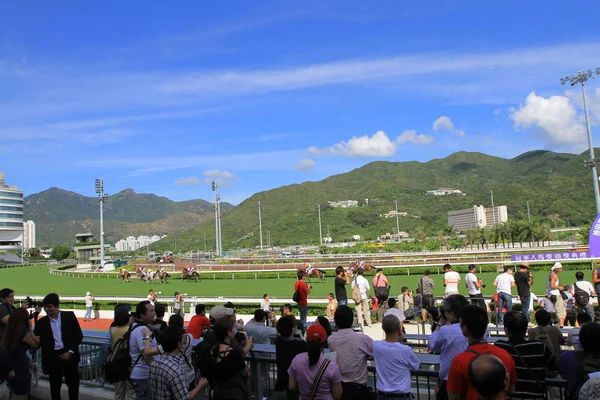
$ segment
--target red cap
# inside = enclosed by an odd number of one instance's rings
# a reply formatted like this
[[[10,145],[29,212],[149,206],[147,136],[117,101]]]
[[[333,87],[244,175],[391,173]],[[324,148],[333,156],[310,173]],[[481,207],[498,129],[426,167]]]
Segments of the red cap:
[[[306,341],[319,341],[317,342],[325,341],[327,338],[327,334],[323,326],[317,323],[314,323],[308,327],[306,334]]]

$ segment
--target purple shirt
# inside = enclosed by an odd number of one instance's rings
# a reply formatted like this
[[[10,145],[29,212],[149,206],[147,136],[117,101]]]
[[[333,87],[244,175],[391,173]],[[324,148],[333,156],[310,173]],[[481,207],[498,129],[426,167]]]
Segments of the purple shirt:
[[[299,394],[299,400],[307,400],[312,386],[313,381],[319,370],[321,365],[326,359],[321,355],[318,362],[311,367],[309,365],[308,353],[301,353],[294,358],[288,370],[289,376],[295,378],[297,382],[297,387]],[[338,365],[334,362],[330,362],[325,371],[317,389],[314,400],[333,400],[331,389],[334,384],[340,384],[342,380]]]
[[[328,339],[329,350],[336,353],[336,362],[339,367],[344,382],[349,382],[363,384],[367,384],[367,359],[373,357],[373,339],[365,334],[355,332],[351,329],[342,329],[332,334]]]
[[[539,299],[539,303],[544,306],[543,307],[543,308],[550,313],[555,313],[557,312],[555,307],[551,300],[545,297],[543,297]]]

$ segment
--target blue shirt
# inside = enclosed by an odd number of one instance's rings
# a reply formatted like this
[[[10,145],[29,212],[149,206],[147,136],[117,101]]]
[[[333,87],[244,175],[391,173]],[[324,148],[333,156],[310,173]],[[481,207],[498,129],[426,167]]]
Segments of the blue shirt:
[[[145,329],[142,327],[137,327],[131,332],[129,342],[129,350],[132,366],[133,367],[130,376],[131,379],[137,379],[141,380],[150,378],[150,366],[145,362],[144,357],[140,357],[141,353],[144,350],[145,346],[143,339],[145,335],[141,332]],[[151,347],[156,349],[157,344],[155,339],[151,339]],[[134,323],[135,328],[139,323]]]
[[[440,379],[447,380],[452,360],[459,354],[466,350],[468,346],[467,338],[463,335],[460,327],[460,323],[454,323],[454,324],[442,326],[439,331],[434,332],[430,337],[428,343],[428,349],[433,352],[440,353],[440,364],[439,375]]]
[[[420,362],[414,353],[411,348],[398,342],[394,343],[384,341],[373,341],[373,353],[377,374],[377,390],[385,392],[402,392],[406,393],[411,392],[411,370],[416,370],[420,367]]]

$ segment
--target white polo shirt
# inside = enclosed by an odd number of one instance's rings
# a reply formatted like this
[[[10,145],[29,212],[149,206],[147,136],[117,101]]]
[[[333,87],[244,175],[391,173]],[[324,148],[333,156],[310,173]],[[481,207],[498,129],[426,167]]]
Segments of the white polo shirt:
[[[512,275],[508,273],[504,273],[498,276],[497,276],[495,281],[497,284],[497,293],[501,293],[502,292],[511,295],[512,284],[515,282],[513,275]]]

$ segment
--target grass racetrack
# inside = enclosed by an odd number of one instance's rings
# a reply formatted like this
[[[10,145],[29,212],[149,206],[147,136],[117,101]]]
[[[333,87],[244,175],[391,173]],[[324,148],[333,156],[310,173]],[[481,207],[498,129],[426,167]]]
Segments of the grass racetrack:
[[[84,296],[88,290],[96,296],[134,296],[145,297],[150,288],[164,293],[159,297],[165,299],[170,298],[175,291],[186,293],[190,296],[215,297],[261,297],[265,293],[269,293],[275,302],[291,302],[295,279],[259,279],[217,280],[207,279],[196,282],[173,279],[165,284],[147,284],[133,278],[129,284],[116,279],[97,279],[68,277],[48,274],[48,266],[28,266],[26,267],[6,268],[0,270],[0,287],[9,287],[19,296],[30,295],[39,297],[51,292],[55,292],[63,296]],[[421,275],[388,276],[391,287],[391,295],[398,295],[402,286],[407,286],[413,290],[417,287],[417,282]],[[310,298],[326,298],[328,293],[334,291],[334,275],[327,277],[327,282],[322,283],[316,279],[311,280],[313,288]],[[532,292],[539,296],[545,294],[548,272],[535,272]],[[493,273],[478,274],[487,286],[483,291],[483,295],[493,295],[496,289],[492,284],[497,274]],[[572,284],[575,280],[575,271],[565,271],[560,274],[562,284]],[[432,275],[436,283],[435,296],[442,296],[444,292],[442,281],[444,275]],[[468,295],[464,283],[464,274],[461,274],[460,294]],[[592,270],[584,270],[586,280],[591,281]],[[365,275],[371,284],[372,284],[372,275]],[[516,287],[512,293],[516,296]]]

